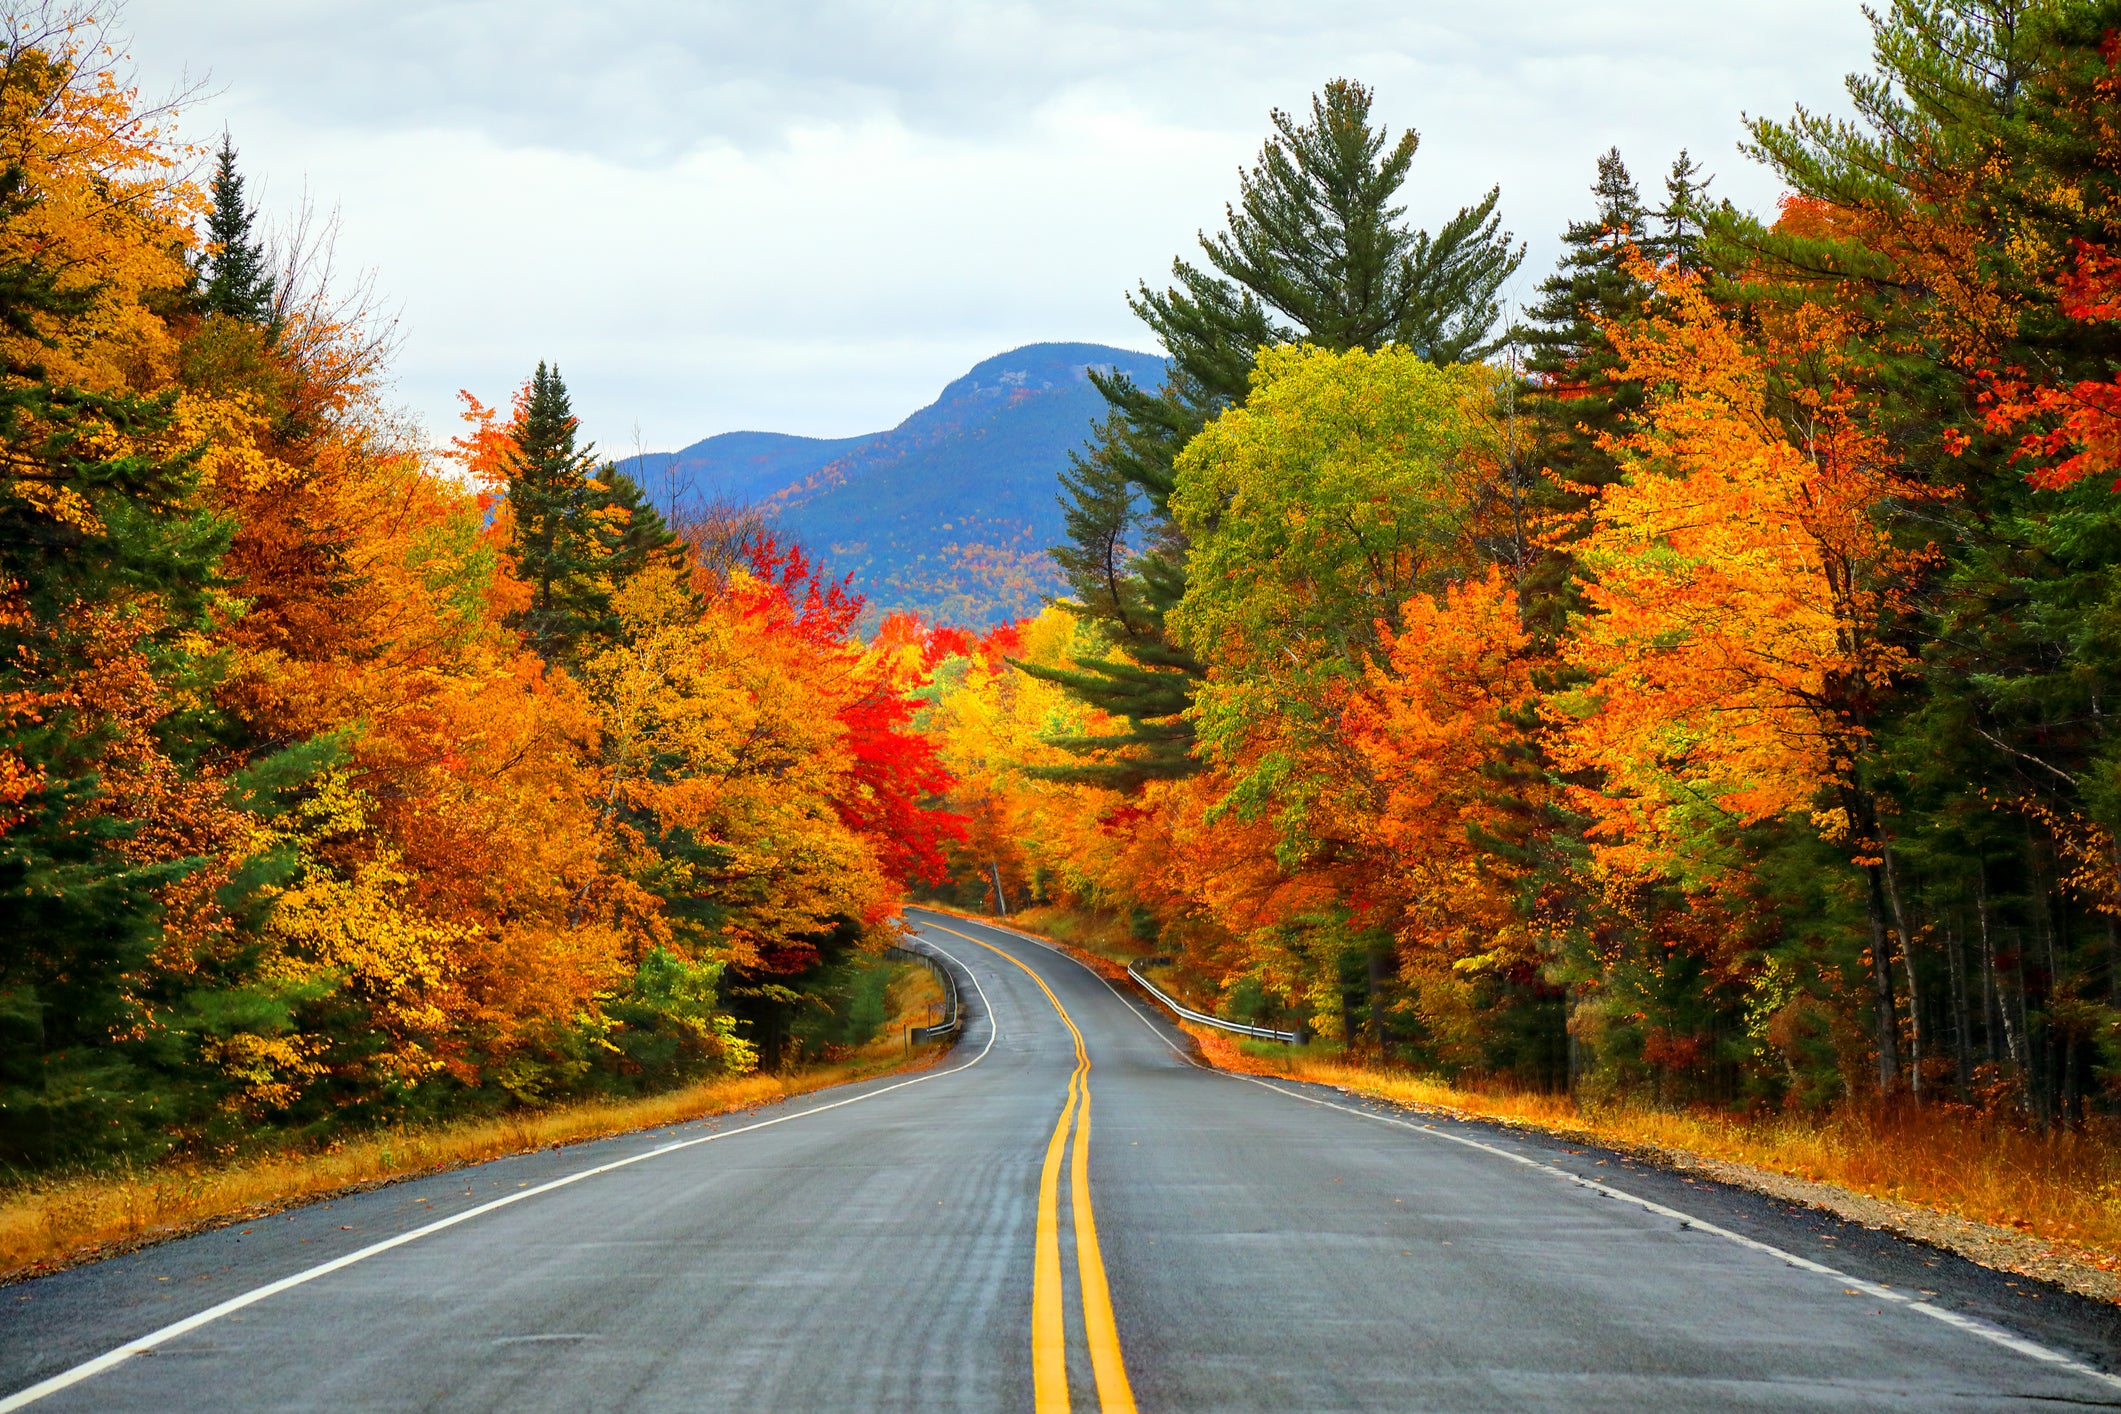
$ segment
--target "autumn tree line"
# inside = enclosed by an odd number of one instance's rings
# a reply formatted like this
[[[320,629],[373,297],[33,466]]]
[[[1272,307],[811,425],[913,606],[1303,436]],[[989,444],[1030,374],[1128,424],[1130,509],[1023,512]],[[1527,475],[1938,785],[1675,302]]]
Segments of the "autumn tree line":
[[[896,620],[855,638],[860,599],[756,526],[673,518],[581,442],[560,370],[543,365],[499,408],[466,397],[466,426],[440,456],[385,400],[389,333],[353,293],[328,287],[315,227],[265,239],[229,141],[201,152],[117,76],[93,19],[57,7],[12,17],[0,66],[0,1162],[18,1170],[326,1139],[343,1129],[647,1089],[811,1057],[863,1041],[884,1019],[879,950],[908,885],[941,877],[955,818],[934,804],[947,782],[909,695],[956,640]]]
[[[1067,599],[983,637],[875,612],[757,518],[660,500],[582,443],[559,368],[543,364],[438,446],[388,404],[388,323],[332,282],[312,228],[262,234],[230,139],[200,151],[117,76],[93,24],[15,19],[0,66],[0,1161],[22,1169],[326,1139],[341,1129],[630,1092],[834,1053],[881,1021],[877,955],[909,894],[1050,905],[1121,925],[1204,1002],[1374,1059],[1605,1098],[1734,1105],[1962,1104],[2047,1125],[2110,1109],[2121,1050],[2121,746],[2108,723],[2121,651],[2120,0],[1902,0],[1876,19],[1875,69],[1851,83],[1858,121],[1757,121],[1749,146],[1789,190],[1772,216],[1735,210],[1685,153],[1647,186],[1609,152],[1557,270],[1512,306],[1522,255],[1490,190],[1431,232],[1404,215],[1418,140],[1386,130],[1362,85],[1338,80],[1273,125],[1221,228],[1132,303],[1169,358],[1161,387],[1098,377],[1110,409],[1065,480]]]
[[[1874,18],[1874,68],[1849,84],[1856,117],[1754,121],[1748,149],[1788,190],[1770,216],[1734,209],[1686,154],[1648,188],[1609,152],[1557,269],[1519,310],[1502,300],[1523,251],[1499,225],[1493,191],[1431,234],[1402,214],[1417,139],[1376,122],[1367,89],[1338,81],[1274,127],[1218,232],[1132,301],[1171,361],[1162,388],[1102,379],[1110,413],[1068,478],[1067,602],[1025,626],[1019,647],[955,665],[930,691],[972,851],[1000,864],[1005,892],[1119,920],[1228,1014],[1290,1022],[1357,1055],[1603,1098],[1773,1106],[1952,1103],[2061,1124],[2113,1106],[2121,1073],[2121,14],[2115,0],[1898,0]]]

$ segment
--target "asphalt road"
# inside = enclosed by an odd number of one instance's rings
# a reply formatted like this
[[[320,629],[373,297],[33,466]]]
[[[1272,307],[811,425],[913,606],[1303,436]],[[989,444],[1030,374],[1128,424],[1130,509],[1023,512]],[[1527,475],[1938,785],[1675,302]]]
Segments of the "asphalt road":
[[[916,914],[925,937],[976,982],[968,1031],[942,1066],[717,1120],[504,1160],[194,1237],[0,1291],[0,1410],[684,1410],[1059,1409],[1230,1410],[1940,1410],[2121,1406],[2114,1309],[1990,1273],[1924,1248],[1606,1153],[1369,1106],[1329,1090],[1232,1078],[1193,1067],[1168,1027],[1076,964],[1019,936],[949,918]]]

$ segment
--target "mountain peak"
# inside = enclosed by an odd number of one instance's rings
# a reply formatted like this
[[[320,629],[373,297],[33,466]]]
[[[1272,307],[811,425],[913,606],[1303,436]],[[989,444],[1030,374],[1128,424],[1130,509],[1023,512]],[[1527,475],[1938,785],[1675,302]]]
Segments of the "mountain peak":
[[[1145,374],[1161,379],[1164,361],[1156,356],[1094,344],[1052,342],[1027,345],[984,360],[945,387],[937,400],[938,405],[976,396],[994,396],[1086,386],[1088,369],[1119,369],[1139,377]]]
[[[1060,475],[1107,411],[1086,370],[1114,369],[1149,387],[1162,383],[1165,361],[1156,356],[1094,343],[1034,343],[984,360],[944,387],[936,399],[887,432],[844,439],[817,439],[751,431],[719,434],[674,453],[654,454],[626,463],[637,477],[667,477],[695,507],[721,499],[769,508],[778,534],[800,542],[836,574],[853,573],[856,587],[881,611],[911,610],[933,620],[983,626],[1029,613],[1061,586],[1045,550],[1065,533],[1058,500]]]

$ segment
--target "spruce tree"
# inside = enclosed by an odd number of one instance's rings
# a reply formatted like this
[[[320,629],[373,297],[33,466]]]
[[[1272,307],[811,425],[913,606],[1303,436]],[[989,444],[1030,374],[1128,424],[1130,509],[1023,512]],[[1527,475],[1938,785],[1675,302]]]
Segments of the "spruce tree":
[[[171,427],[173,399],[69,387],[33,356],[0,360],[0,449],[8,467],[0,503],[0,761],[36,780],[36,788],[0,812],[0,1115],[0,1163],[79,1159],[152,1141],[173,1087],[153,1072],[167,1058],[113,1038],[139,1029],[143,1010],[161,1001],[136,995],[139,973],[161,940],[159,893],[198,861],[142,862],[129,845],[140,824],[109,811],[102,769],[123,704],[96,700],[99,692],[197,691],[209,678],[191,645],[210,627],[217,561],[228,545],[228,525],[197,508],[197,450],[170,459],[128,449],[153,443]],[[17,238],[0,264],[0,322],[29,350],[52,340],[52,329],[92,308],[94,292],[63,288],[34,240]],[[36,207],[19,166],[0,174],[0,231],[23,220]],[[115,680],[102,668],[117,642],[138,653],[151,678]]]
[[[1174,260],[1172,285],[1159,293],[1142,284],[1128,303],[1158,338],[1169,362],[1164,385],[1151,391],[1120,375],[1091,374],[1111,412],[1064,480],[1063,506],[1070,542],[1052,551],[1069,583],[1077,610],[1102,630],[1113,651],[1077,661],[1072,670],[1024,668],[1127,724],[1118,732],[1060,742],[1086,760],[1045,774],[1123,788],[1198,770],[1185,711],[1202,666],[1164,630],[1164,616],[1185,591],[1186,546],[1167,515],[1176,456],[1212,416],[1244,402],[1257,349],[1297,341],[1337,350],[1402,344],[1442,363],[1482,358],[1495,347],[1501,289],[1524,253],[1500,227],[1495,189],[1432,234],[1408,227],[1397,201],[1420,141],[1411,130],[1394,139],[1370,120],[1373,93],[1358,83],[1334,79],[1312,101],[1308,122],[1276,109],[1272,133],[1227,212],[1227,230],[1200,239],[1209,269]]]
[[[1568,520],[1586,510],[1588,499],[1578,488],[1605,486],[1619,474],[1616,461],[1600,442],[1621,433],[1644,401],[1640,385],[1614,376],[1619,363],[1606,330],[1644,316],[1656,303],[1656,292],[1637,270],[1643,262],[1662,269],[1699,273],[1708,270],[1707,225],[1720,214],[1705,198],[1709,180],[1684,150],[1666,176],[1664,203],[1649,209],[1617,148],[1598,159],[1592,215],[1569,225],[1563,236],[1565,251],[1554,273],[1546,278],[1516,335],[1529,381],[1526,399],[1538,466],[1550,474],[1537,486],[1538,509],[1548,518],[1560,517],[1565,544]],[[1557,634],[1574,604],[1572,561],[1556,549],[1534,566],[1524,590],[1527,614],[1535,629]]]
[[[606,576],[615,587],[658,559],[682,554],[681,542],[638,482],[608,462],[599,476],[604,489],[602,504],[612,515],[615,534],[605,569]]]
[[[1598,158],[1592,216],[1570,224],[1562,237],[1565,249],[1557,269],[1542,282],[1518,337],[1526,353],[1524,366],[1533,383],[1532,407],[1548,466],[1566,480],[1579,485],[1603,486],[1617,474],[1612,457],[1598,446],[1599,436],[1618,433],[1626,416],[1641,406],[1640,386],[1614,380],[1618,360],[1603,328],[1607,324],[1640,316],[1651,292],[1629,263],[1655,257],[1650,215],[1617,147]]]
[[[610,514],[610,488],[598,476],[593,449],[577,446],[578,425],[559,369],[539,362],[516,434],[508,484],[508,498],[513,519],[512,549],[519,574],[531,590],[531,604],[512,619],[538,653],[552,661],[566,661],[584,637],[610,631],[611,562],[628,529],[621,518]]]
[[[1619,359],[1606,331],[1647,314],[1655,292],[1639,271],[1640,263],[1695,266],[1698,261],[1702,178],[1684,152],[1673,165],[1663,209],[1651,211],[1617,148],[1598,158],[1589,215],[1567,225],[1559,265],[1542,283],[1516,334],[1527,379],[1522,401],[1529,432],[1528,520],[1547,533],[1525,546],[1518,596],[1527,627],[1550,643],[1559,641],[1579,603],[1577,566],[1568,542],[1588,526],[1594,498],[1583,488],[1608,485],[1620,472],[1600,438],[1621,433],[1645,400],[1642,385],[1619,377]],[[1538,744],[1537,712],[1526,711],[1524,744],[1489,768],[1499,827],[1474,836],[1481,853],[1525,872],[1524,906],[1578,922],[1560,937],[1546,981],[1563,987],[1563,997],[1515,996],[1527,1034],[1547,1033],[1573,1066],[1577,1047],[1562,1037],[1581,984],[1608,971],[1609,961],[1589,962],[1582,940],[1595,932],[1608,947],[1636,945],[1643,933],[1638,924],[1581,887],[1580,838],[1587,821],[1556,806],[1546,788],[1557,767]],[[1557,663],[1548,669],[1566,681]]]
[[[202,269],[206,277],[200,298],[203,310],[264,327],[272,320],[275,288],[262,243],[251,238],[256,211],[245,203],[243,180],[236,167],[236,151],[225,131],[210,188],[214,204],[207,223],[208,252]]]
[[[1683,148],[1665,178],[1665,203],[1656,211],[1657,229],[1649,248],[1662,266],[1687,273],[1700,273],[1708,269],[1707,242],[1710,224],[1721,214],[1721,208],[1711,206],[1706,193],[1711,180]]]

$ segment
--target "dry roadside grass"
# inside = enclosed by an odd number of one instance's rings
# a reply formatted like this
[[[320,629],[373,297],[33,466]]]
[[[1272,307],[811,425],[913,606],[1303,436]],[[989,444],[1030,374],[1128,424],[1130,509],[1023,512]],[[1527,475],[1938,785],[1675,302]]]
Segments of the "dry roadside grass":
[[[1046,906],[1032,906],[1005,920],[977,918],[981,922],[1015,928],[1067,946],[1087,963],[1095,958],[1099,971],[1107,975],[1123,975],[1128,964],[1154,951],[1132,936],[1124,920],[1115,915],[1082,913]]]
[[[1416,1109],[1528,1128],[1632,1152],[1949,1249],[1985,1265],[2029,1275],[2105,1301],[2121,1301],[2121,1145],[2106,1131],[2040,1133],[1940,1106],[1882,1111],[1850,1109],[1822,1117],[1750,1116],[1618,1106],[1579,1110],[1565,1095],[1455,1087],[1432,1077],[1372,1068],[1236,1040],[1225,1034],[1188,1026],[1205,1060],[1222,1069],[1315,1082]]]
[[[85,1261],[324,1198],[519,1153],[744,1110],[839,1084],[933,1064],[942,1052],[934,1046],[905,1050],[906,1027],[921,1024],[941,990],[925,970],[908,966],[891,983],[892,1020],[867,1047],[841,1059],[785,1075],[755,1075],[715,1079],[652,1096],[597,1101],[423,1128],[392,1129],[344,1139],[323,1150],[263,1155],[224,1165],[169,1164],[127,1172],[33,1179],[0,1191],[0,1284],[40,1275]]]

